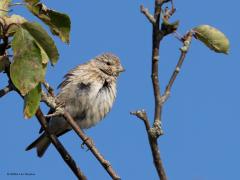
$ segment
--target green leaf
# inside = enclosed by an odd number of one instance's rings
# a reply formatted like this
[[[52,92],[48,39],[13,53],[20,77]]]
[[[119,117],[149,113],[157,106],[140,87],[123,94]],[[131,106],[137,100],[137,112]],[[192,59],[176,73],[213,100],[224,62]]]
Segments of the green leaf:
[[[179,21],[178,20],[172,23],[170,23],[164,19],[163,18],[163,22],[161,26],[161,30],[163,31],[165,35],[170,34],[174,32],[178,29],[179,25]]]
[[[30,118],[34,115],[35,115],[36,112],[39,106],[41,98],[41,86],[40,82],[37,86],[24,96],[24,116],[26,119]]]
[[[24,0],[25,2],[31,4],[35,4],[39,2],[39,0]]]
[[[207,25],[201,25],[197,27],[196,27],[193,29],[195,34],[194,35],[196,38],[202,42],[208,47],[212,50],[216,51],[215,52],[228,54],[230,44],[228,39],[222,32],[215,28],[211,26]]]
[[[23,24],[24,22],[28,22],[27,21],[24,17],[17,15],[14,14],[10,16],[5,16],[4,19],[6,23],[6,26],[9,26],[9,28],[7,32],[9,36],[12,36],[16,31],[19,27],[19,25]]]
[[[0,3],[0,9],[1,9],[0,13],[0,17],[3,16],[7,15],[8,14],[9,6],[11,2],[11,0],[1,0]]]
[[[71,23],[69,16],[66,14],[55,11],[47,8],[44,4],[40,3],[36,3],[36,0],[34,4],[33,1],[29,1],[31,2],[25,0],[25,2],[29,2],[26,5],[26,6],[34,15],[40,19],[46,24],[50,27],[51,32],[55,35],[59,36],[62,41],[69,44]]]
[[[6,67],[10,65],[9,58],[6,56],[0,56],[0,72],[4,71]]]
[[[27,94],[30,90],[34,89],[39,82],[43,82],[45,77],[46,67],[47,66],[42,63],[42,57],[41,50],[37,44],[34,39],[28,31],[20,27],[19,27],[13,38],[12,45],[14,57],[13,58],[13,62],[10,67],[10,73],[11,79],[14,84],[16,87],[21,93],[23,95]]]
[[[21,25],[21,26],[30,33],[33,38],[35,39],[38,44],[40,49],[41,49],[41,53],[43,58],[43,63],[47,63],[48,61],[49,58],[52,64],[56,64],[59,57],[59,54],[56,46],[53,40],[52,39],[44,29],[37,23],[32,23],[26,22]]]

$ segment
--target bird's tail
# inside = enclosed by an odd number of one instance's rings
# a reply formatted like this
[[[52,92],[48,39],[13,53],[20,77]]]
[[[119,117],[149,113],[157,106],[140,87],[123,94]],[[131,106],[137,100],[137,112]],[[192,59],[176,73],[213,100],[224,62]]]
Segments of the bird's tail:
[[[33,148],[36,148],[38,157],[42,157],[49,146],[51,142],[50,141],[46,134],[44,133],[39,137],[26,148],[26,152],[27,151]]]

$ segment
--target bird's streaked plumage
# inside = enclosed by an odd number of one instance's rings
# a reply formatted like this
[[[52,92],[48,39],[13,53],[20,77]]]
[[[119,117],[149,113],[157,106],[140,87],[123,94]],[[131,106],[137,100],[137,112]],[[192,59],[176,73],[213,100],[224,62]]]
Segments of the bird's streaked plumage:
[[[112,107],[114,101],[116,97],[116,82],[118,75],[119,77],[120,72],[124,71],[123,67],[121,66],[119,58],[111,53],[106,53],[98,56],[84,64],[78,66],[72,70],[67,73],[64,77],[64,81],[59,85],[60,91],[56,97],[58,102],[64,105],[65,110],[69,112],[73,118],[77,121],[78,125],[82,128],[89,128],[93,126],[105,117]],[[59,136],[72,129],[65,120],[61,117],[54,117],[49,120],[49,127],[50,131]],[[36,147],[38,156],[41,157],[44,153],[50,144],[50,140],[48,138],[44,132],[39,138],[26,148],[26,151]]]

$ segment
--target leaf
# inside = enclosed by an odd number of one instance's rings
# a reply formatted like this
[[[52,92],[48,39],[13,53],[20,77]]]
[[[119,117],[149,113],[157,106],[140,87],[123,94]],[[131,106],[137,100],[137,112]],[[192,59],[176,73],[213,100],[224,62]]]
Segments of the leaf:
[[[41,86],[40,82],[37,86],[28,93],[26,95],[24,98],[24,117],[27,119],[32,117],[36,112],[39,106],[41,98]]]
[[[7,26],[11,25],[10,26],[7,32],[9,36],[12,36],[16,31],[19,27],[19,25],[23,24],[24,22],[28,22],[27,21],[24,17],[17,15],[14,14],[10,16],[5,16],[4,19],[6,23],[6,27]]]
[[[12,43],[13,53],[14,53],[13,62],[10,67],[10,73],[11,79],[14,84],[19,91],[20,91],[22,95],[26,95],[29,91],[36,87],[37,84],[44,81],[46,67],[47,66],[42,63],[42,57],[40,48],[38,46],[33,38],[29,32],[24,29],[20,27],[14,35]]]
[[[216,51],[215,52],[228,54],[229,50],[229,48],[230,44],[228,39],[222,32],[215,28],[211,26],[207,25],[201,25],[197,27],[196,27],[193,29],[195,33],[195,37],[201,41],[208,47],[212,50]]]
[[[39,0],[24,0],[25,2],[31,4],[35,4],[39,2]]]
[[[32,23],[26,22],[21,25],[21,26],[30,33],[33,38],[35,39],[39,46],[43,59],[43,63],[47,63],[48,61],[49,58],[52,64],[56,64],[59,57],[59,54],[56,46],[53,40],[52,39],[44,29],[37,23]]]
[[[172,23],[170,23],[164,19],[163,18],[163,22],[161,26],[162,31],[166,34],[168,34],[172,33],[178,29],[179,25],[180,22],[178,20]]]
[[[19,15],[14,14],[10,16],[5,16],[4,19],[6,22],[6,24],[7,26],[11,24],[18,24],[18,25],[22,24],[27,21],[25,18]]]
[[[38,46],[40,49],[42,59],[42,63],[46,65],[48,63],[49,59],[48,55],[46,53],[42,47],[38,44]],[[52,62],[52,64],[53,64],[53,63]],[[55,64],[55,63],[54,62],[54,64]]]
[[[50,27],[51,32],[55,35],[59,36],[62,41],[69,44],[71,23],[69,16],[63,13],[58,12],[47,8],[44,4],[40,3],[35,3],[40,1],[33,1],[25,0],[26,4],[26,6],[30,11],[32,13]]]
[[[0,7],[1,11],[0,12],[0,16],[4,16],[8,14],[9,6],[9,5],[11,2],[11,0],[1,0],[0,3]]]
[[[7,56],[0,56],[0,72],[4,71],[6,67],[10,65],[10,64],[9,60]]]

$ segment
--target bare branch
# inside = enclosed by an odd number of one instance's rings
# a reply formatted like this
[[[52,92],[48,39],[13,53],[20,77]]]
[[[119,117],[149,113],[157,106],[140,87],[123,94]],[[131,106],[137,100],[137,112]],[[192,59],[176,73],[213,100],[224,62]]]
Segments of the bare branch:
[[[120,180],[121,179],[116,173],[113,169],[109,161],[105,160],[104,157],[103,157],[95,146],[92,139],[90,137],[86,136],[82,130],[68,112],[65,111],[63,116],[64,116],[65,119],[77,134],[82,140],[97,159],[105,169],[112,178],[112,179],[116,180]]]
[[[157,129],[161,130],[158,132],[156,131],[158,134],[159,137],[162,131],[161,128],[161,114],[162,110],[161,101],[161,96],[158,72],[159,54],[160,42],[164,36],[163,35],[159,28],[161,12],[163,1],[159,0],[155,0],[155,5],[154,16],[156,20],[156,25],[153,26],[153,30],[152,49],[152,70],[151,75],[153,87],[155,102],[154,124],[153,126]]]
[[[39,122],[43,128],[44,130],[47,134],[52,143],[55,147],[61,156],[62,158],[71,169],[78,178],[78,179],[82,180],[86,180],[87,179],[77,166],[75,162],[72,158],[71,156],[60,142],[57,138],[56,135],[52,134],[49,130],[48,127],[47,123],[48,124],[43,114],[39,108],[36,113],[36,116]]]
[[[155,102],[154,121],[151,128],[146,112],[144,110],[140,111],[132,112],[131,114],[136,116],[144,121],[152,154],[154,164],[160,180],[167,180],[167,178],[163,165],[160,155],[160,151],[158,146],[157,139],[164,133],[161,126],[161,122],[162,106],[163,106],[159,80],[158,74],[159,70],[158,63],[159,65],[159,55],[160,43],[163,38],[170,33],[165,33],[161,26],[160,29],[160,20],[162,9],[163,4],[171,1],[172,5],[172,10],[165,10],[167,20],[172,16],[175,11],[172,0],[155,0],[154,14],[153,16],[149,13],[147,9],[141,6],[141,11],[149,20],[153,24],[152,39],[152,70],[151,75]],[[172,30],[171,33],[175,31],[176,30]]]
[[[45,88],[48,92],[50,95],[54,97],[54,89],[45,81],[44,80],[43,84]]]
[[[134,115],[138,117],[139,119],[143,120],[144,123],[146,128],[147,133],[149,131],[151,127],[148,119],[147,114],[145,111],[146,110],[139,110],[135,112],[130,112],[131,115]]]
[[[191,31],[187,33],[183,38],[183,46],[179,49],[181,50],[181,54],[179,60],[173,73],[172,74],[172,75],[167,86],[166,87],[164,94],[162,97],[162,103],[164,103],[168,98],[170,94],[171,89],[179,73],[186,56],[187,53],[189,49],[193,34]]]
[[[53,109],[57,108],[57,104],[55,98],[53,96],[46,94],[42,89],[41,96],[41,101],[45,103],[47,106]]]
[[[160,23],[160,19],[162,8],[163,3],[167,2],[165,1],[159,0],[155,0],[154,17],[157,23],[153,24],[152,38],[153,36],[152,43],[152,70],[151,75],[153,87],[154,96],[155,100],[155,107],[154,120],[153,127],[149,129],[149,125],[145,123],[146,128],[148,136],[149,143],[151,148],[152,155],[155,167],[159,177],[159,179],[163,180],[167,180],[166,174],[163,165],[162,161],[160,157],[160,153],[157,141],[158,137],[163,134],[163,132],[161,126],[161,118],[162,106],[161,99],[160,86],[159,81],[158,72],[159,54],[160,42],[164,36],[163,32],[159,29]],[[148,121],[143,121],[146,122]]]
[[[147,8],[145,8],[142,4],[140,7],[140,11],[145,15],[150,22],[150,23],[155,24],[156,24],[156,20],[155,19],[150,13]]]
[[[10,84],[8,85],[4,88],[0,90],[0,98],[7,94],[13,90],[14,90],[12,85]]]

